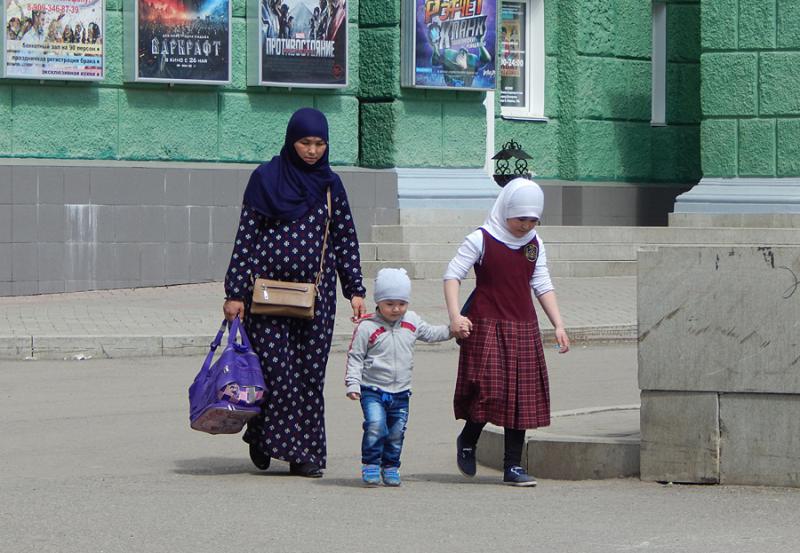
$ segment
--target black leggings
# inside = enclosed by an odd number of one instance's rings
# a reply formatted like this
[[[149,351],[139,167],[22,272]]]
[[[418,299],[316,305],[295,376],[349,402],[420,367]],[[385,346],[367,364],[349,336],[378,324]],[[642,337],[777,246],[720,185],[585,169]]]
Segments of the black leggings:
[[[504,428],[504,469],[521,464],[522,450],[524,445],[525,429],[516,429]],[[479,439],[482,430],[486,423],[480,423],[467,420],[460,436],[462,447],[475,447]]]

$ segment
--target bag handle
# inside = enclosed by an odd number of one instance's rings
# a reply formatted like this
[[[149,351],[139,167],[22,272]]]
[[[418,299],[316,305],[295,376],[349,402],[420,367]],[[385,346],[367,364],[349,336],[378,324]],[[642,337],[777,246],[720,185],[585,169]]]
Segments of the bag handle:
[[[236,342],[236,336],[239,335],[241,339],[241,345],[248,350],[252,349],[248,338],[239,317],[234,317],[233,321],[230,324],[228,340],[228,345],[238,345]]]
[[[325,258],[326,249],[332,215],[331,187],[328,187],[327,192],[327,212],[328,216],[326,221],[326,225],[320,261],[320,268],[315,281],[315,289],[316,295],[319,295],[319,286],[321,281]]]

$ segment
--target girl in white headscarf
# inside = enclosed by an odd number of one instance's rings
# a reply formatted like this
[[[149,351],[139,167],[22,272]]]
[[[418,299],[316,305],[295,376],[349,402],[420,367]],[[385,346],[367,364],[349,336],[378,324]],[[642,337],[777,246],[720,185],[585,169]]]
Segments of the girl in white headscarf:
[[[483,225],[466,237],[444,275],[444,291],[453,333],[461,339],[458,376],[454,400],[455,417],[467,421],[457,440],[457,465],[462,474],[469,477],[476,474],[475,449],[485,423],[505,427],[504,483],[517,486],[535,486],[537,481],[521,467],[521,457],[526,429],[550,425],[549,384],[540,331],[531,293],[535,295],[553,326],[560,353],[569,351],[569,339],[563,324],[547,266],[544,246],[535,229],[541,217],[544,201],[542,190],[536,183],[524,178],[515,178],[503,188]],[[477,286],[464,310],[459,311],[458,298],[460,282],[474,266]]]

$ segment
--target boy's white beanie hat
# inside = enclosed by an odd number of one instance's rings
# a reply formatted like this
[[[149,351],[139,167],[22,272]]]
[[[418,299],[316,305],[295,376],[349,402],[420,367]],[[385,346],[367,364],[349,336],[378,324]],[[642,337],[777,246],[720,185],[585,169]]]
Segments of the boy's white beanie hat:
[[[410,302],[411,282],[405,269],[399,268],[383,268],[378,273],[375,279],[374,286],[374,299],[375,303],[386,300],[397,300]]]

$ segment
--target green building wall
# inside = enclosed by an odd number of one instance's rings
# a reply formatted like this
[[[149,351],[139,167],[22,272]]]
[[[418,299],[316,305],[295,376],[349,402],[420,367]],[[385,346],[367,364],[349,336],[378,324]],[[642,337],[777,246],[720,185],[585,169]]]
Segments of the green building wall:
[[[373,168],[405,167],[448,168],[471,168],[484,166],[486,137],[485,93],[414,89],[401,87],[401,0],[362,0],[359,7],[360,65],[360,85],[358,94],[361,107],[360,161],[362,166]]]
[[[705,177],[788,177],[800,175],[800,55],[800,3],[795,0],[705,0],[702,4],[702,166]]]
[[[259,162],[274,155],[283,143],[283,131],[291,113],[299,107],[313,106],[327,113],[331,129],[331,161],[337,165],[358,165],[359,78],[359,49],[358,2],[349,0],[349,86],[343,89],[329,90],[248,87],[246,83],[246,0],[232,0],[232,82],[225,87],[130,83],[123,82],[123,17],[121,0],[107,0],[105,37],[106,59],[106,78],[100,83],[88,83],[7,79],[0,82],[0,156],[66,159]]]
[[[508,120],[500,117],[500,105],[496,104],[495,142],[497,148],[513,137],[533,158],[533,170],[542,178],[593,182],[694,183],[700,178],[700,2],[696,0],[667,1],[667,79],[666,126],[651,126],[651,82],[652,26],[651,2],[639,0],[545,0],[545,121]]]

